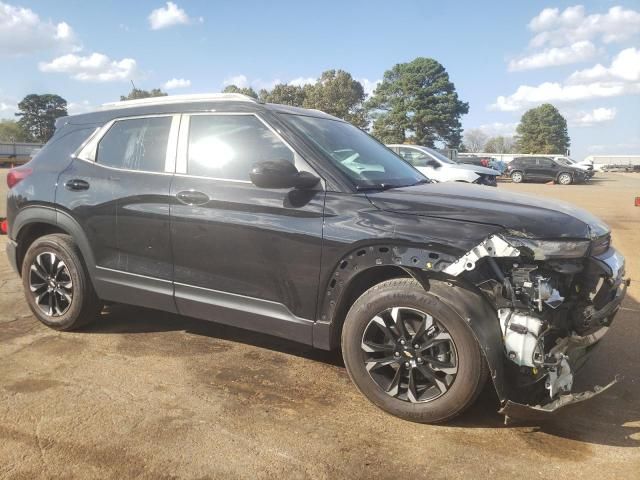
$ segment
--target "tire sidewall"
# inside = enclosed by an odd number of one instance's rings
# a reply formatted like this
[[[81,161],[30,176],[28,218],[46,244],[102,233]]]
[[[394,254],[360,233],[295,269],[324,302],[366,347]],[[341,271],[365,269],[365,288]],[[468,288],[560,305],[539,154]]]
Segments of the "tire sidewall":
[[[518,172],[514,172],[511,174],[511,178],[514,183],[521,183],[523,180],[523,175],[521,172],[517,171]],[[517,177],[517,181],[516,179]]]
[[[23,287],[28,305],[35,316],[44,324],[54,329],[61,330],[71,328],[81,314],[83,306],[85,287],[85,277],[82,265],[77,255],[62,242],[57,240],[54,236],[47,236],[35,241],[28,250],[22,263],[22,275]],[[52,252],[62,259],[67,267],[73,286],[73,294],[71,304],[67,311],[62,315],[57,317],[49,317],[43,312],[36,303],[34,295],[30,291],[29,281],[30,269],[35,258],[40,254],[47,252]]]
[[[475,397],[477,384],[483,381],[482,355],[478,344],[469,325],[447,304],[434,295],[419,287],[410,289],[402,288],[395,288],[369,296],[367,292],[355,303],[347,315],[343,329],[342,346],[344,361],[351,379],[368,399],[384,410],[411,421],[436,423],[453,417],[466,407]],[[377,385],[366,371],[361,343],[364,330],[375,315],[392,306],[406,307],[422,311],[431,315],[448,330],[454,342],[458,357],[458,371],[455,379],[448,391],[434,400],[422,403],[412,403],[391,397]]]

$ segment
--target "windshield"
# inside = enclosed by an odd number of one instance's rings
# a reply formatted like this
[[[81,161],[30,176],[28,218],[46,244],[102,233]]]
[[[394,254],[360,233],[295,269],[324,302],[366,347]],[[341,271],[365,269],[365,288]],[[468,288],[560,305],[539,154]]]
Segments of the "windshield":
[[[292,114],[281,114],[281,118],[289,125],[322,150],[333,163],[352,180],[358,189],[379,188],[390,188],[413,185],[428,182],[427,178],[386,147],[359,129],[347,123],[336,120]]]
[[[440,161],[447,164],[455,164],[455,162],[454,162],[444,155],[436,150],[428,147],[424,147],[420,146],[418,148],[426,152],[435,157]]]

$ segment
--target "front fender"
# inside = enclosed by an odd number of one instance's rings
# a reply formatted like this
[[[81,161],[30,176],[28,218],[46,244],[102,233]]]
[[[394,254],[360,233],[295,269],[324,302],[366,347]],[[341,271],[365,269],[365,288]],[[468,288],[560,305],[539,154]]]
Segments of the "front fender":
[[[445,282],[429,282],[428,290],[438,297],[460,315],[463,320],[470,326],[484,354],[496,392],[501,404],[507,400],[508,394],[508,389],[505,383],[504,366],[504,349],[499,320],[497,312],[485,298],[479,293],[466,286],[457,283],[444,281]]]

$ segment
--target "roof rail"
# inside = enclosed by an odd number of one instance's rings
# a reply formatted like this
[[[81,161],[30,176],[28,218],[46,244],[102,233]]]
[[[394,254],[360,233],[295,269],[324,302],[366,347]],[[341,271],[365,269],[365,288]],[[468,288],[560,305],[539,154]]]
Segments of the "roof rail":
[[[206,94],[192,94],[172,95],[131,100],[112,102],[106,103],[101,106],[100,110],[107,110],[140,106],[173,104],[178,103],[187,103],[221,101],[242,101],[255,103],[259,103],[258,100],[246,95],[237,93],[210,93]]]

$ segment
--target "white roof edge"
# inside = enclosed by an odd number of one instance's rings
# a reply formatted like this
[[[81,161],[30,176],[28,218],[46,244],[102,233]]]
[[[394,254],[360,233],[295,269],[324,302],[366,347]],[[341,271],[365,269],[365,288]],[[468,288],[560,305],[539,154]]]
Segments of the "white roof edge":
[[[259,103],[256,99],[243,94],[233,93],[210,93],[206,94],[192,94],[172,95],[131,100],[111,102],[103,104],[99,110],[107,110],[140,106],[173,104],[178,103],[182,103],[220,101],[242,101],[254,103]]]

